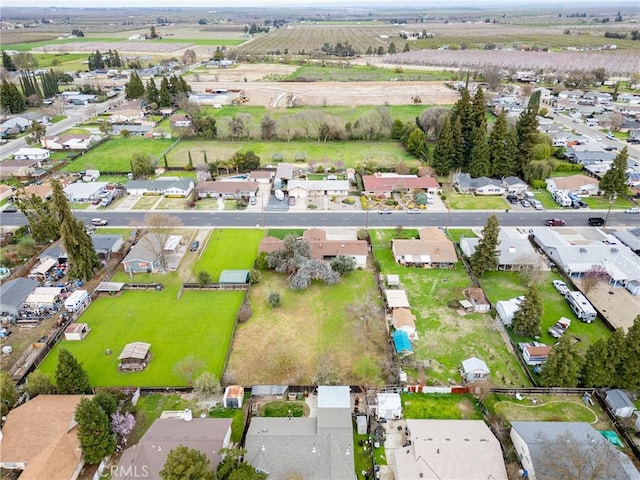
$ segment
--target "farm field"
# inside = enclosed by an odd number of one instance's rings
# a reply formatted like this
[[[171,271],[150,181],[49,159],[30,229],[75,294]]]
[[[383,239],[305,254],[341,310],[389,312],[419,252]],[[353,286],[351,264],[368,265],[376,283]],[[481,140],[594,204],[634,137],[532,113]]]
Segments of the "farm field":
[[[274,163],[272,159],[274,154],[281,154],[284,162],[294,163],[296,154],[303,153],[306,157],[306,163],[314,162],[316,166],[320,163],[327,167],[340,161],[346,167],[354,167],[360,163],[370,162],[382,165],[394,165],[402,161],[406,162],[408,166],[418,166],[420,162],[407,153],[400,143],[394,142],[372,142],[342,141],[321,143],[300,141],[282,142],[252,141],[214,141],[206,142],[184,141],[167,154],[167,160],[170,167],[176,167],[188,165],[188,152],[191,151],[194,166],[204,164],[204,152],[206,152],[208,164],[212,164],[217,161],[226,161],[239,151],[247,151],[251,150],[261,158],[261,165],[266,165]]]
[[[205,249],[193,267],[194,276],[201,271],[205,271],[210,274],[213,282],[217,282],[222,271],[229,269],[249,270],[253,268],[254,261],[257,255],[258,245],[264,234],[264,230],[236,229],[221,229],[215,228],[210,235]]]
[[[81,321],[87,323],[92,332],[82,341],[61,341],[54,347],[40,367],[43,372],[53,375],[56,367],[58,351],[62,348],[68,349],[83,365],[89,376],[90,384],[95,387],[120,386],[185,386],[186,382],[176,371],[175,366],[183,359],[191,356],[204,363],[204,369],[221,377],[237,313],[245,292],[219,292],[185,291],[178,300],[177,295],[180,283],[176,273],[165,275],[148,275],[136,276],[136,281],[159,281],[166,286],[162,291],[125,291],[118,295],[98,298],[81,317]],[[120,373],[118,369],[118,356],[125,344],[138,341],[150,343],[152,357],[146,369],[140,372]],[[121,271],[119,275],[114,276],[114,281],[129,281],[128,276]],[[111,356],[103,353],[108,349],[112,351]]]
[[[553,272],[542,272],[543,279],[538,286],[539,293],[543,300],[544,312],[541,323],[542,332],[539,341],[548,345],[552,345],[558,341],[547,332],[548,328],[552,326],[563,316],[572,320],[568,332],[577,342],[578,348],[584,352],[589,345],[599,339],[608,337],[611,333],[604,323],[599,319],[589,325],[577,319],[572,312],[563,296],[559,294],[552,284],[552,280],[563,280],[560,276]],[[505,300],[526,294],[527,290],[527,282],[518,272],[486,272],[479,280],[492,305],[501,300]],[[514,341],[530,341],[530,338],[519,338],[514,335]]]
[[[492,326],[493,321],[489,315],[475,314],[460,315],[456,309],[448,307],[448,302],[465,298],[462,291],[471,285],[471,281],[461,264],[453,269],[425,269],[404,267],[395,263],[390,247],[390,240],[397,236],[394,230],[375,230],[372,234],[372,242],[375,259],[380,262],[382,274],[399,274],[402,289],[406,290],[412,312],[416,317],[418,339],[412,342],[414,353],[403,368],[415,382],[423,381],[428,385],[449,385],[449,378],[461,382],[458,369],[464,359],[475,355],[485,361],[491,370],[490,383],[509,386],[524,385],[528,382],[515,357],[510,354],[500,334]],[[417,232],[404,229],[400,238],[416,238]],[[413,362],[427,361],[429,366],[423,369]]]
[[[227,381],[244,385],[259,384],[360,384],[364,381],[371,385],[380,385],[383,380],[379,373],[389,361],[388,338],[383,317],[367,317],[367,322],[352,318],[348,312],[349,305],[362,302],[369,291],[373,293],[373,301],[380,306],[381,299],[374,292],[374,284],[371,271],[358,270],[342,278],[338,285],[328,286],[315,282],[305,291],[293,291],[288,288],[286,275],[264,270],[260,282],[252,287],[248,299],[254,315],[248,321],[237,328],[225,377]],[[268,304],[267,297],[273,291],[281,294],[281,303],[275,309]]]
[[[303,81],[326,82],[336,81],[349,82],[380,81],[444,81],[457,79],[457,72],[416,70],[407,69],[400,67],[393,69],[371,66],[351,65],[348,69],[341,66],[335,66],[324,64],[319,65],[305,65],[300,67],[292,74],[280,77],[278,80],[283,81]]]
[[[114,137],[99,145],[87,153],[77,158],[62,169],[63,172],[76,172],[85,171],[88,169],[95,169],[106,172],[131,172],[130,162],[134,153],[145,154],[149,154],[152,158],[159,159],[164,151],[170,148],[175,141],[162,139],[130,138]]]

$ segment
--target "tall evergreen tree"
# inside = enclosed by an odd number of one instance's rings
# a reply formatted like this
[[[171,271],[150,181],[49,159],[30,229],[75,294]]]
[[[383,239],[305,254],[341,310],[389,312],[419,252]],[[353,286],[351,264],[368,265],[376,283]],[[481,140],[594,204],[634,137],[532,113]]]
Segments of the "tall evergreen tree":
[[[452,123],[455,132],[456,126],[456,122],[459,120],[461,136],[460,149],[461,155],[456,165],[466,169],[471,159],[472,137],[473,131],[476,121],[474,113],[474,106],[467,88],[461,90],[461,97],[454,106],[451,113],[452,117]]]
[[[491,166],[490,176],[498,177],[502,177],[514,175],[518,173],[516,165],[516,156],[517,144],[514,132],[510,128],[507,121],[506,111],[502,110],[491,130],[488,141],[489,158]]]
[[[601,338],[589,346],[586,352],[581,374],[581,378],[580,382],[583,387],[598,387],[613,386],[612,380],[615,376],[615,371],[607,357],[608,351],[607,339]]]
[[[450,116],[447,116],[444,121],[442,128],[436,142],[433,153],[433,158],[431,162],[431,165],[438,175],[446,175],[453,168],[455,159],[455,147]]]
[[[405,147],[406,147],[407,151],[416,157],[421,160],[426,160],[427,156],[427,150],[426,137],[424,133],[420,128],[416,127],[409,135],[407,139]]]
[[[171,106],[172,101],[172,97],[170,89],[170,85],[169,81],[167,77],[163,77],[161,81],[160,87],[159,100],[159,107],[167,107]]]
[[[486,119],[485,115],[486,109],[485,99],[483,91],[481,87],[478,87],[475,94],[473,98],[473,103],[472,107],[475,127],[484,126],[486,131]]]
[[[6,110],[10,113],[15,114],[23,112],[26,110],[26,105],[24,97],[14,83],[9,82],[3,78],[2,81],[2,86],[0,89],[0,107]]]
[[[130,76],[129,82],[125,85],[125,94],[127,99],[137,99],[145,95],[145,91],[144,84],[139,76],[136,71],[133,71]]]
[[[99,463],[106,457],[112,454],[115,449],[115,439],[112,433],[108,416],[100,407],[97,403],[92,400],[86,398],[82,398],[76,408],[74,417],[78,425],[77,435],[83,454],[85,461],[90,464],[95,464]]]
[[[535,157],[534,151],[537,138],[536,138],[538,123],[536,116],[538,111],[536,105],[532,103],[530,98],[529,105],[520,115],[516,124],[517,142],[518,148],[517,155],[519,160],[518,165],[518,174],[523,176],[529,164],[534,161]]]
[[[553,349],[548,359],[544,365],[540,381],[541,385],[548,386],[574,388],[578,385],[583,359],[575,348],[571,343],[570,336],[564,335]]]
[[[89,393],[90,389],[88,375],[76,358],[66,349],[61,349],[58,354],[58,360],[55,374],[55,378],[58,394],[82,394]]]
[[[67,200],[63,192],[61,183],[56,180],[51,181],[53,191],[52,196],[52,202],[57,216],[60,222],[64,246],[69,258],[70,267],[68,275],[72,278],[80,278],[86,280],[90,279],[93,275],[93,269],[99,267],[99,262],[93,244],[92,239],[86,231],[83,223],[75,218],[72,213]]]
[[[625,388],[636,392],[640,391],[640,375],[637,374],[640,372],[640,314],[635,319],[633,324],[629,329],[626,336],[626,345],[624,359],[620,371],[621,383]]]
[[[16,71],[16,67],[11,57],[7,52],[3,50],[2,53],[2,66],[9,72],[11,72]]]
[[[474,128],[472,139],[471,159],[469,166],[469,173],[472,177],[489,176],[491,173],[491,167],[488,142],[485,123],[481,123],[480,125]]]
[[[529,288],[524,300],[521,303],[519,308],[515,313],[513,319],[512,327],[515,332],[524,336],[535,337],[540,334],[540,325],[543,313],[544,313],[542,300],[535,285],[531,285]]]
[[[465,143],[462,131],[462,125],[460,117],[456,117],[452,124],[452,139],[454,147],[454,151],[453,164],[455,168],[463,168],[466,166],[465,159]]]
[[[494,214],[488,218],[485,226],[482,231],[482,237],[477,246],[476,249],[469,259],[469,263],[475,274],[479,276],[483,275],[485,271],[491,271],[497,269],[498,265],[498,252],[497,247],[499,243],[498,237],[500,228],[497,216]]]
[[[629,188],[628,181],[627,165],[628,155],[628,150],[626,145],[616,156],[610,168],[605,173],[600,181],[600,188],[605,191],[608,195],[617,194],[623,194],[627,192]]]
[[[159,105],[160,98],[158,89],[153,78],[151,78],[147,81],[146,92],[146,98],[147,104],[151,105],[153,103]]]

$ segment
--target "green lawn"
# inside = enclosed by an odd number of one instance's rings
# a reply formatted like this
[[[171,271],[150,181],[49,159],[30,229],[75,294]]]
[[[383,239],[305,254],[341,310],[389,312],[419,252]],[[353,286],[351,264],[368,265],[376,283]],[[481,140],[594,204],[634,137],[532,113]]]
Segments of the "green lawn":
[[[201,271],[207,271],[215,283],[219,278],[220,274],[223,270],[234,269],[252,269],[257,252],[258,245],[264,234],[264,230],[238,229],[214,229],[210,237],[203,253],[193,268],[194,275]]]
[[[462,237],[469,238],[476,238],[478,237],[473,230],[469,229],[456,229],[450,228],[446,231],[448,236],[454,243],[458,243]]]
[[[304,229],[268,229],[266,236],[277,237],[275,238],[284,239],[288,235],[293,235],[300,238],[304,233]]]
[[[404,267],[395,263],[389,244],[390,239],[398,236],[394,230],[377,230],[372,232],[372,241],[375,259],[379,261],[383,274],[399,274],[402,287],[406,290],[412,312],[416,317],[416,324],[419,339],[413,342],[414,353],[411,360],[430,360],[429,367],[423,372],[425,384],[447,385],[451,378],[461,381],[458,370],[463,360],[472,356],[477,356],[485,361],[491,370],[493,383],[499,385],[522,385],[528,383],[524,374],[515,357],[509,353],[503,340],[499,333],[491,328],[492,319],[488,315],[476,314],[459,315],[456,309],[447,306],[450,301],[464,299],[463,290],[471,285],[471,281],[463,267],[459,265],[452,269],[427,269]],[[407,369],[407,373],[420,379],[422,373]],[[403,229],[402,236],[411,232]]]
[[[538,286],[540,295],[543,300],[544,312],[541,323],[542,332],[540,341],[548,345],[552,345],[558,341],[546,331],[563,316],[572,320],[568,331],[572,336],[580,340],[577,344],[583,352],[586,347],[600,338],[608,337],[611,332],[600,319],[590,324],[585,323],[577,319],[573,314],[563,296],[559,294],[552,284],[553,279],[563,280],[558,274],[553,272],[543,272],[544,280]],[[528,288],[526,281],[521,275],[515,272],[486,272],[480,279],[482,287],[493,305],[498,301],[505,300],[526,294]],[[513,335],[514,341],[529,341],[531,338],[520,338]]]
[[[57,362],[57,354],[60,348],[66,348],[82,363],[89,375],[91,386],[182,386],[186,383],[175,370],[176,363],[190,355],[204,363],[205,369],[221,377],[238,309],[242,303],[244,292],[220,292],[186,291],[177,299],[180,282],[175,273],[164,276],[138,276],[136,280],[145,282],[145,277],[165,282],[164,291],[125,291],[117,296],[99,297],[80,318],[90,326],[91,332],[84,341],[62,341],[57,344],[39,368],[44,372],[53,375]],[[118,372],[118,356],[125,344],[137,341],[150,343],[152,358],[147,368],[141,372],[123,373]],[[123,277],[122,271],[120,276],[114,276],[114,281]],[[112,355],[104,354],[107,349],[111,349]]]
[[[154,158],[159,160],[159,166],[163,166],[162,158],[159,158],[172,144],[175,140],[162,139],[128,138],[116,137],[106,141],[70,163],[64,167],[62,171],[67,172],[74,172],[85,171],[88,169],[96,169],[107,172],[131,172],[130,162],[134,153],[147,154]]]
[[[405,151],[402,145],[396,142],[369,142],[345,141],[321,143],[300,141],[282,142],[242,141],[231,142],[223,141],[184,141],[166,155],[170,167],[187,166],[189,150],[191,152],[194,166],[204,164],[204,151],[210,164],[220,160],[227,161],[235,152],[252,150],[260,157],[262,165],[273,164],[273,155],[277,153],[281,154],[284,162],[294,163],[296,153],[303,153],[306,157],[306,163],[310,161],[330,167],[335,162],[341,162],[348,167],[352,167],[364,162],[374,162],[380,165],[392,166],[402,161],[406,162],[409,166],[418,166],[419,162]],[[153,142],[158,140],[147,140]]]
[[[403,408],[403,417],[409,419],[482,419],[482,415],[477,406],[476,401],[471,395],[431,394],[426,395],[424,394],[402,393],[401,397]]]
[[[412,70],[408,68],[400,67],[395,69],[381,68],[370,66],[352,66],[345,68],[338,66],[306,65],[297,69],[294,73],[283,76],[278,79],[290,81],[318,81],[322,82],[339,81],[349,82],[388,81],[442,81],[451,80],[455,74],[449,71],[436,71]]]
[[[460,194],[452,190],[447,193],[446,202],[451,209],[472,210],[505,210],[511,206],[504,200],[502,196],[479,196],[467,194]]]

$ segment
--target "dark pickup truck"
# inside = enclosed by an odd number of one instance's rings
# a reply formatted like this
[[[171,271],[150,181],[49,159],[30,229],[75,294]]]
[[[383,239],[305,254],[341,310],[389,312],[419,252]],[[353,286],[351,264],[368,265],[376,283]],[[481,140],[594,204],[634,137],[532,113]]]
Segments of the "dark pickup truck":
[[[601,226],[605,224],[605,219],[601,217],[590,217],[589,216],[588,221],[589,226]]]

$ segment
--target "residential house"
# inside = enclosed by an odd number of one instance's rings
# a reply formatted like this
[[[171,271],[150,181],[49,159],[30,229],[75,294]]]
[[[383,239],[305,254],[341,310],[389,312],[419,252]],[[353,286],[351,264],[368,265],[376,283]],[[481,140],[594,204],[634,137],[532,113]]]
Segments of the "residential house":
[[[552,195],[556,192],[561,195],[567,195],[570,193],[580,196],[588,196],[597,195],[600,190],[598,180],[585,175],[571,175],[573,176],[559,177],[554,177],[546,179],[547,189]]]
[[[615,230],[612,234],[615,238],[623,244],[630,248],[636,255],[640,255],[640,227],[625,230]]]
[[[348,196],[350,185],[348,180],[290,180],[287,185],[288,193],[290,197],[302,198],[330,196]]]
[[[541,227],[532,229],[533,240],[556,265],[572,278],[580,278],[595,265],[602,265],[608,276],[608,284],[612,287],[618,287],[625,288],[629,282],[640,280],[640,259],[627,246],[620,244],[615,244],[608,238],[614,238],[603,234],[591,239],[578,242],[572,241],[571,237],[565,237],[563,233],[555,229]]]
[[[450,268],[455,265],[458,261],[453,242],[448,239],[443,231],[436,227],[426,227],[419,230],[419,239],[392,239],[392,251],[396,262],[406,266],[416,266],[436,268]]]
[[[211,469],[215,471],[222,458],[219,453],[221,449],[230,447],[231,427],[231,418],[192,418],[191,412],[182,412],[182,418],[175,412],[172,418],[160,418],[154,421],[137,444],[128,448],[123,452],[114,475],[113,480],[132,480],[141,476],[143,471],[145,477],[151,479],[159,479],[169,452],[181,445],[198,451],[206,455]]]
[[[15,117],[10,119],[6,120],[0,124],[0,137],[3,138],[11,135],[15,135],[19,134],[23,132],[31,125],[31,121],[29,119],[22,117]]]
[[[123,131],[128,132],[128,135],[132,137],[139,136],[145,136],[149,137],[153,135],[153,124],[114,124],[112,127],[112,133],[115,135],[121,135]]]
[[[198,183],[197,189],[199,198],[213,198],[234,199],[255,197],[259,187],[257,182],[245,181],[229,182],[221,181],[207,181]]]
[[[18,313],[27,298],[41,282],[37,280],[23,277],[19,277],[6,282],[0,286],[0,312],[6,312],[13,315],[18,315]]]
[[[0,467],[9,470],[23,470],[19,477],[23,480],[38,480],[54,477],[58,480],[73,480],[77,479],[84,464],[77,434],[77,423],[74,417],[76,408],[82,398],[91,398],[90,396],[72,395],[39,395],[33,399],[11,410],[8,414],[2,430],[2,451]]]
[[[70,184],[63,188],[63,192],[66,198],[71,202],[75,202],[79,203],[84,202],[90,202],[101,197],[100,196],[106,191],[107,182],[76,182],[71,184]]]
[[[490,370],[484,361],[476,357],[472,357],[462,361],[462,367],[460,371],[464,382],[469,383],[473,383],[481,381],[487,381],[490,373]]]
[[[619,451],[593,427],[585,422],[543,422],[511,421],[511,430],[510,435],[518,458],[529,479],[534,480],[560,477],[559,471],[569,470],[574,472],[575,466],[570,463],[572,458],[579,456],[585,460],[581,462],[581,478],[605,478],[609,480],[639,480],[640,475],[630,460],[623,452]]]
[[[91,134],[64,134],[66,135],[54,136],[46,136],[41,139],[41,143],[42,147],[51,150],[62,150],[81,151],[86,150],[94,143],[99,140],[100,136]]]
[[[390,198],[394,192],[403,193],[414,193],[423,192],[435,194],[441,191],[441,186],[434,177],[426,176],[419,177],[416,175],[402,175],[394,173],[382,173],[378,172],[372,175],[362,175],[364,189],[364,193],[370,195],[383,195]]]
[[[145,118],[145,113],[142,107],[142,102],[139,100],[131,100],[122,105],[115,107],[110,110],[109,120],[108,121],[113,124],[134,123],[138,123]]]
[[[245,443],[245,461],[259,472],[266,473],[271,480],[285,480],[291,478],[303,478],[307,480],[355,480],[353,432],[352,428],[350,391],[348,386],[319,386],[317,390],[317,415],[313,417],[253,417],[247,431]]]
[[[50,151],[45,149],[37,148],[19,148],[14,155],[14,159],[21,160],[32,160],[45,161],[50,158]]]
[[[412,314],[410,309],[406,308],[398,308],[393,310],[392,315],[392,320],[391,322],[395,330],[404,330],[412,341],[417,339],[418,337],[415,323],[416,317]]]
[[[270,184],[275,172],[271,170],[254,170],[249,173],[248,181],[266,184]]]
[[[617,417],[626,418],[630,418],[636,409],[634,404],[624,390],[616,389],[607,390],[605,401],[611,410]]]
[[[394,464],[395,473],[394,477],[399,480],[504,480],[508,478],[500,444],[492,432],[482,420],[436,420],[406,419],[409,446],[394,449],[395,461],[388,464]]]
[[[139,273],[146,273],[161,272],[175,270],[180,259],[180,252],[179,247],[182,237],[178,235],[173,235],[169,236],[161,250],[160,245],[161,239],[154,235],[145,235],[133,246],[122,262],[124,271],[130,274]]]
[[[313,228],[305,231],[302,238],[309,243],[311,256],[319,260],[329,261],[340,255],[348,256],[354,259],[357,267],[366,267],[369,250],[368,244],[365,240],[347,239],[343,237],[333,238],[321,229]],[[264,252],[268,253],[273,251],[282,249],[284,244],[283,240],[272,237],[266,237],[261,240],[258,248],[258,252]]]
[[[171,197],[180,197],[185,198],[189,196],[195,187],[193,180],[186,177],[161,177],[154,180],[129,180],[126,186],[127,192],[131,195],[157,195]]]
[[[284,181],[288,181],[293,179],[295,165],[287,163],[279,163],[276,168],[275,178]]]
[[[19,178],[26,178],[34,176],[38,171],[41,164],[41,160],[29,159],[11,159],[0,162],[0,178],[4,179]]]
[[[502,179],[502,184],[506,189],[506,193],[509,194],[521,195],[528,191],[529,185],[518,177],[512,176],[507,176]]]
[[[456,175],[453,181],[453,186],[459,193],[481,195],[503,195],[507,192],[507,188],[503,185],[502,181],[485,177],[472,178],[468,173],[461,172]]]
[[[190,115],[186,114],[175,114],[170,117],[170,123],[172,127],[177,128],[186,128],[191,127],[192,123]]]
[[[523,358],[526,364],[532,366],[540,365],[544,364],[547,360],[552,351],[552,347],[548,346],[544,346],[526,345],[522,351]]]
[[[517,228],[501,227],[498,238],[499,242],[497,247],[498,255],[498,269],[510,271],[526,269],[540,263],[540,257],[536,252],[528,238],[528,234],[520,232]],[[464,255],[468,258],[472,256],[480,242],[480,238],[461,237],[459,242],[460,248]]]
[[[87,105],[96,101],[96,95],[90,94],[81,94],[77,93],[69,95],[64,95],[64,91],[62,95],[66,102],[67,103],[80,106],[81,105]]]

